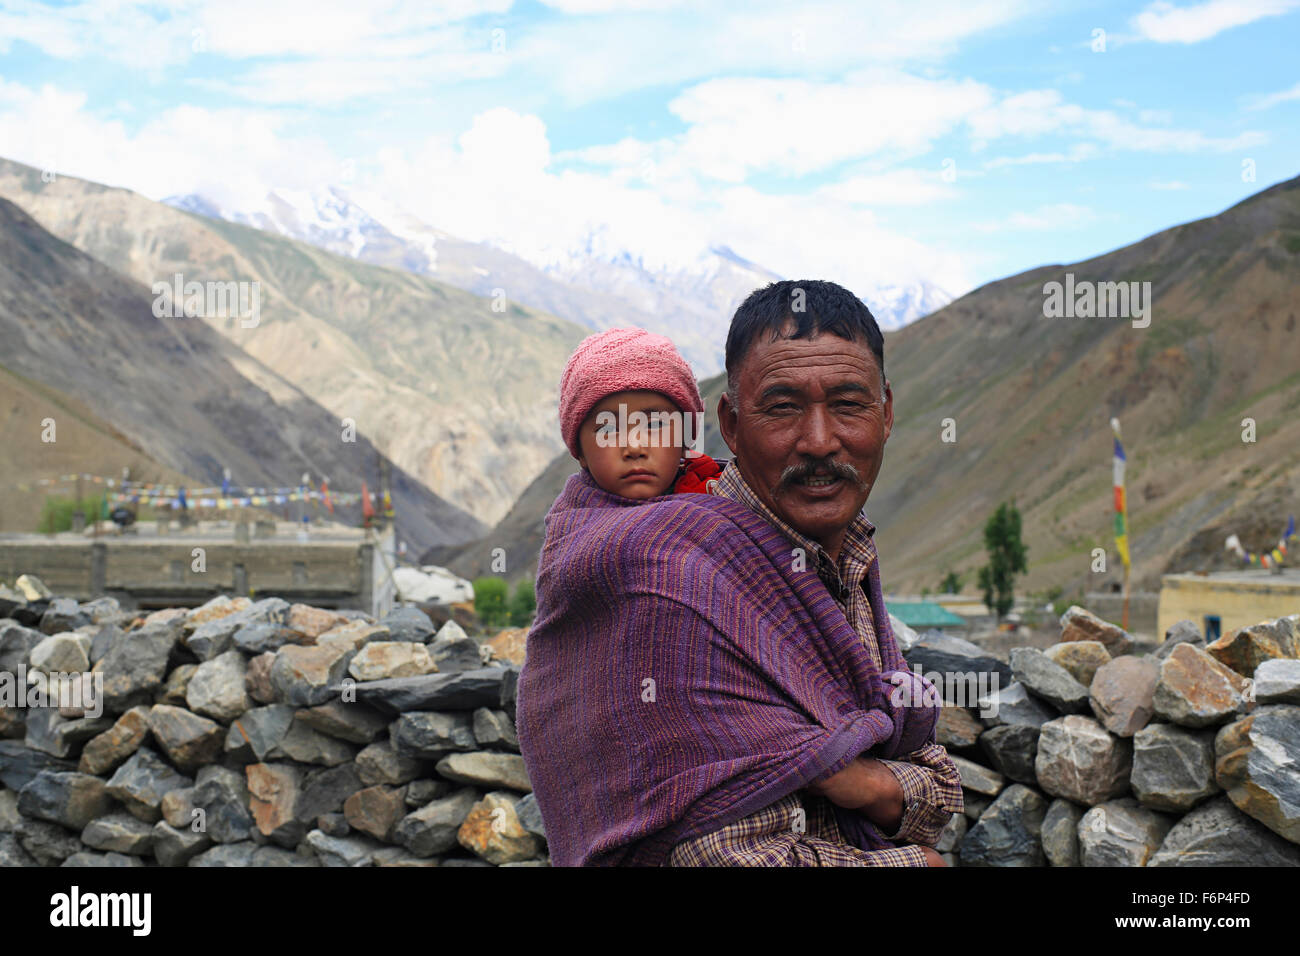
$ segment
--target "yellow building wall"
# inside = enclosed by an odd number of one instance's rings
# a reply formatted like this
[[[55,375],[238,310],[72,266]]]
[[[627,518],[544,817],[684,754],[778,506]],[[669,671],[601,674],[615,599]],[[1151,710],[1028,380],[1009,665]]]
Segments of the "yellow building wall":
[[[1163,577],[1158,609],[1158,635],[1162,641],[1169,629],[1180,620],[1190,620],[1203,630],[1205,615],[1218,615],[1221,619],[1221,634],[1264,621],[1300,613],[1300,583],[1288,582],[1269,583],[1263,580],[1255,582],[1217,580],[1211,577],[1188,577],[1179,575]]]

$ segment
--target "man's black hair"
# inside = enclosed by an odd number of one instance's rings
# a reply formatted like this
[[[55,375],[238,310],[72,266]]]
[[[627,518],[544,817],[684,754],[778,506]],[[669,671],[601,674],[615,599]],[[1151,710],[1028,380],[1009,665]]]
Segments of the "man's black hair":
[[[867,306],[850,291],[835,283],[823,280],[782,280],[752,292],[737,309],[732,319],[726,343],[725,360],[729,397],[735,402],[734,378],[740,364],[760,334],[772,342],[789,322],[795,322],[795,331],[791,338],[807,338],[817,334],[831,334],[850,341],[865,341],[875,357],[884,381],[883,335]]]

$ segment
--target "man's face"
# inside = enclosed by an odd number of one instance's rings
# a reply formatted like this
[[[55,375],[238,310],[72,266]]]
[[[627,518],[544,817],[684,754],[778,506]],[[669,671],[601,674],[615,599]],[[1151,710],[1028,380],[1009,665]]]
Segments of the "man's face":
[[[837,556],[846,529],[865,504],[882,463],[884,446],[892,427],[892,391],[883,381],[878,364],[866,341],[849,341],[826,333],[800,340],[785,338],[795,330],[791,322],[774,343],[758,337],[736,371],[737,408],[724,394],[718,406],[720,429],[744,477],[757,496],[781,519]]]
[[[683,432],[682,413],[672,401],[660,393],[648,390],[628,390],[606,396],[590,410],[579,430],[580,462],[600,487],[609,492],[628,498],[642,500],[667,493],[675,478],[683,455]],[[621,406],[625,406],[622,418],[630,425],[621,436],[616,424]],[[645,419],[638,419],[635,413],[642,413]],[[644,427],[635,427],[639,421],[644,422]]]

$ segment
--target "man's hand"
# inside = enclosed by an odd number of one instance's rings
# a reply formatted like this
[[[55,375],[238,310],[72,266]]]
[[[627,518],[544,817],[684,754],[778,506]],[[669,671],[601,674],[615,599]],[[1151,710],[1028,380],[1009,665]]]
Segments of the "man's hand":
[[[928,866],[935,867],[946,867],[947,865],[942,858],[940,854],[930,847],[921,847],[922,851],[925,856]]]
[[[903,812],[903,792],[897,778],[881,763],[873,758],[859,756],[841,771],[807,785],[808,789],[825,797],[837,806],[858,811],[889,833],[895,833],[901,824]]]

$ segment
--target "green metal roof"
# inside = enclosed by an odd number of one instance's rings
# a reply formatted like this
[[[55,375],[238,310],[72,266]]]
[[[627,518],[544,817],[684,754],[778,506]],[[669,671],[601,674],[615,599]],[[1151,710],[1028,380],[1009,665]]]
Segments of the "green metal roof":
[[[918,602],[887,602],[887,611],[915,630],[949,627],[964,627],[967,623],[963,618],[947,610],[938,604],[930,601],[920,601]]]

